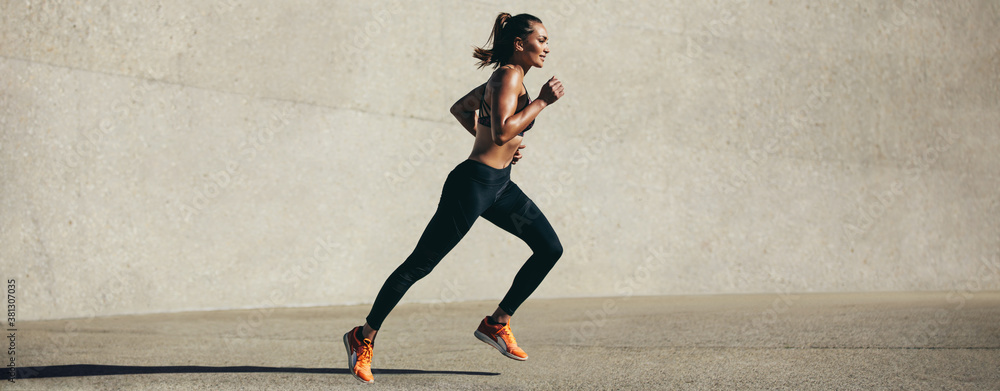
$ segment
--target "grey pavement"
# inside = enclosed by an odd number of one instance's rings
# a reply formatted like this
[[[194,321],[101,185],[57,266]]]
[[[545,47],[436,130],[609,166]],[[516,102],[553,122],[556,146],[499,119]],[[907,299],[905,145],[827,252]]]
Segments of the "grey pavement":
[[[525,363],[508,359],[472,336],[478,322],[496,306],[491,302],[422,303],[399,305],[384,324],[375,346],[375,385],[360,384],[347,372],[341,334],[363,321],[369,306],[359,306],[216,311],[109,317],[52,321],[19,322],[16,334],[17,382],[3,381],[3,390],[68,389],[295,389],[724,389],[1000,389],[1000,292],[954,292],[725,295],[528,300],[511,322],[515,337],[531,357]]]

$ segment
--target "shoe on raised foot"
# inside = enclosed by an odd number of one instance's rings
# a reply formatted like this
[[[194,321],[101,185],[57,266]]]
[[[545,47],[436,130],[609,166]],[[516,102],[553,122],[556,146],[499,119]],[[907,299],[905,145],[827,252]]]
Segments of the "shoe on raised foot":
[[[358,326],[345,334],[343,338],[348,357],[348,368],[354,377],[360,381],[367,383],[373,383],[374,379],[371,370],[371,363],[373,352],[373,341],[367,338],[359,339],[357,336],[361,326]]]
[[[491,323],[488,315],[487,317],[483,319],[475,333],[476,337],[485,343],[497,349],[504,355],[512,359],[523,361],[528,359],[528,355],[523,350],[519,348],[508,324]]]

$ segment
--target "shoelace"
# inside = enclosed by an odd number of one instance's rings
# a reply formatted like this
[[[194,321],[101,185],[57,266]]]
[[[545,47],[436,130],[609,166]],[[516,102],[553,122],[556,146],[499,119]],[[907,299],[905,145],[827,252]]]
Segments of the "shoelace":
[[[365,366],[370,366],[373,352],[373,344],[368,340],[363,340],[361,345],[358,350],[358,363],[359,363]]]
[[[508,324],[504,326],[498,331],[498,335],[501,336],[505,336],[509,337],[509,340],[508,345],[516,345],[516,340],[513,335],[508,322]]]

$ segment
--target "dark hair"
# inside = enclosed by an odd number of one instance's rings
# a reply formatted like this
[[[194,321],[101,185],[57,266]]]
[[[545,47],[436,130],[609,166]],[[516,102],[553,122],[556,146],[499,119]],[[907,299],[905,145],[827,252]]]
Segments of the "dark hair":
[[[492,64],[494,69],[507,64],[514,51],[514,42],[516,38],[526,39],[533,32],[532,23],[543,23],[540,19],[532,15],[524,13],[514,16],[502,11],[497,17],[491,34],[487,42],[488,46],[492,41],[492,47],[488,49],[474,47],[474,57],[480,61],[476,64],[479,69]]]

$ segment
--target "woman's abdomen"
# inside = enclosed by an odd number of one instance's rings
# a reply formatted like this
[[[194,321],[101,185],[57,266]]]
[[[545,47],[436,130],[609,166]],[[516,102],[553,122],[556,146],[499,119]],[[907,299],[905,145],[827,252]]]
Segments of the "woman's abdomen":
[[[499,169],[504,168],[509,165],[523,137],[518,135],[510,140],[502,146],[498,146],[493,142],[489,127],[477,125],[477,131],[476,140],[469,158]]]

